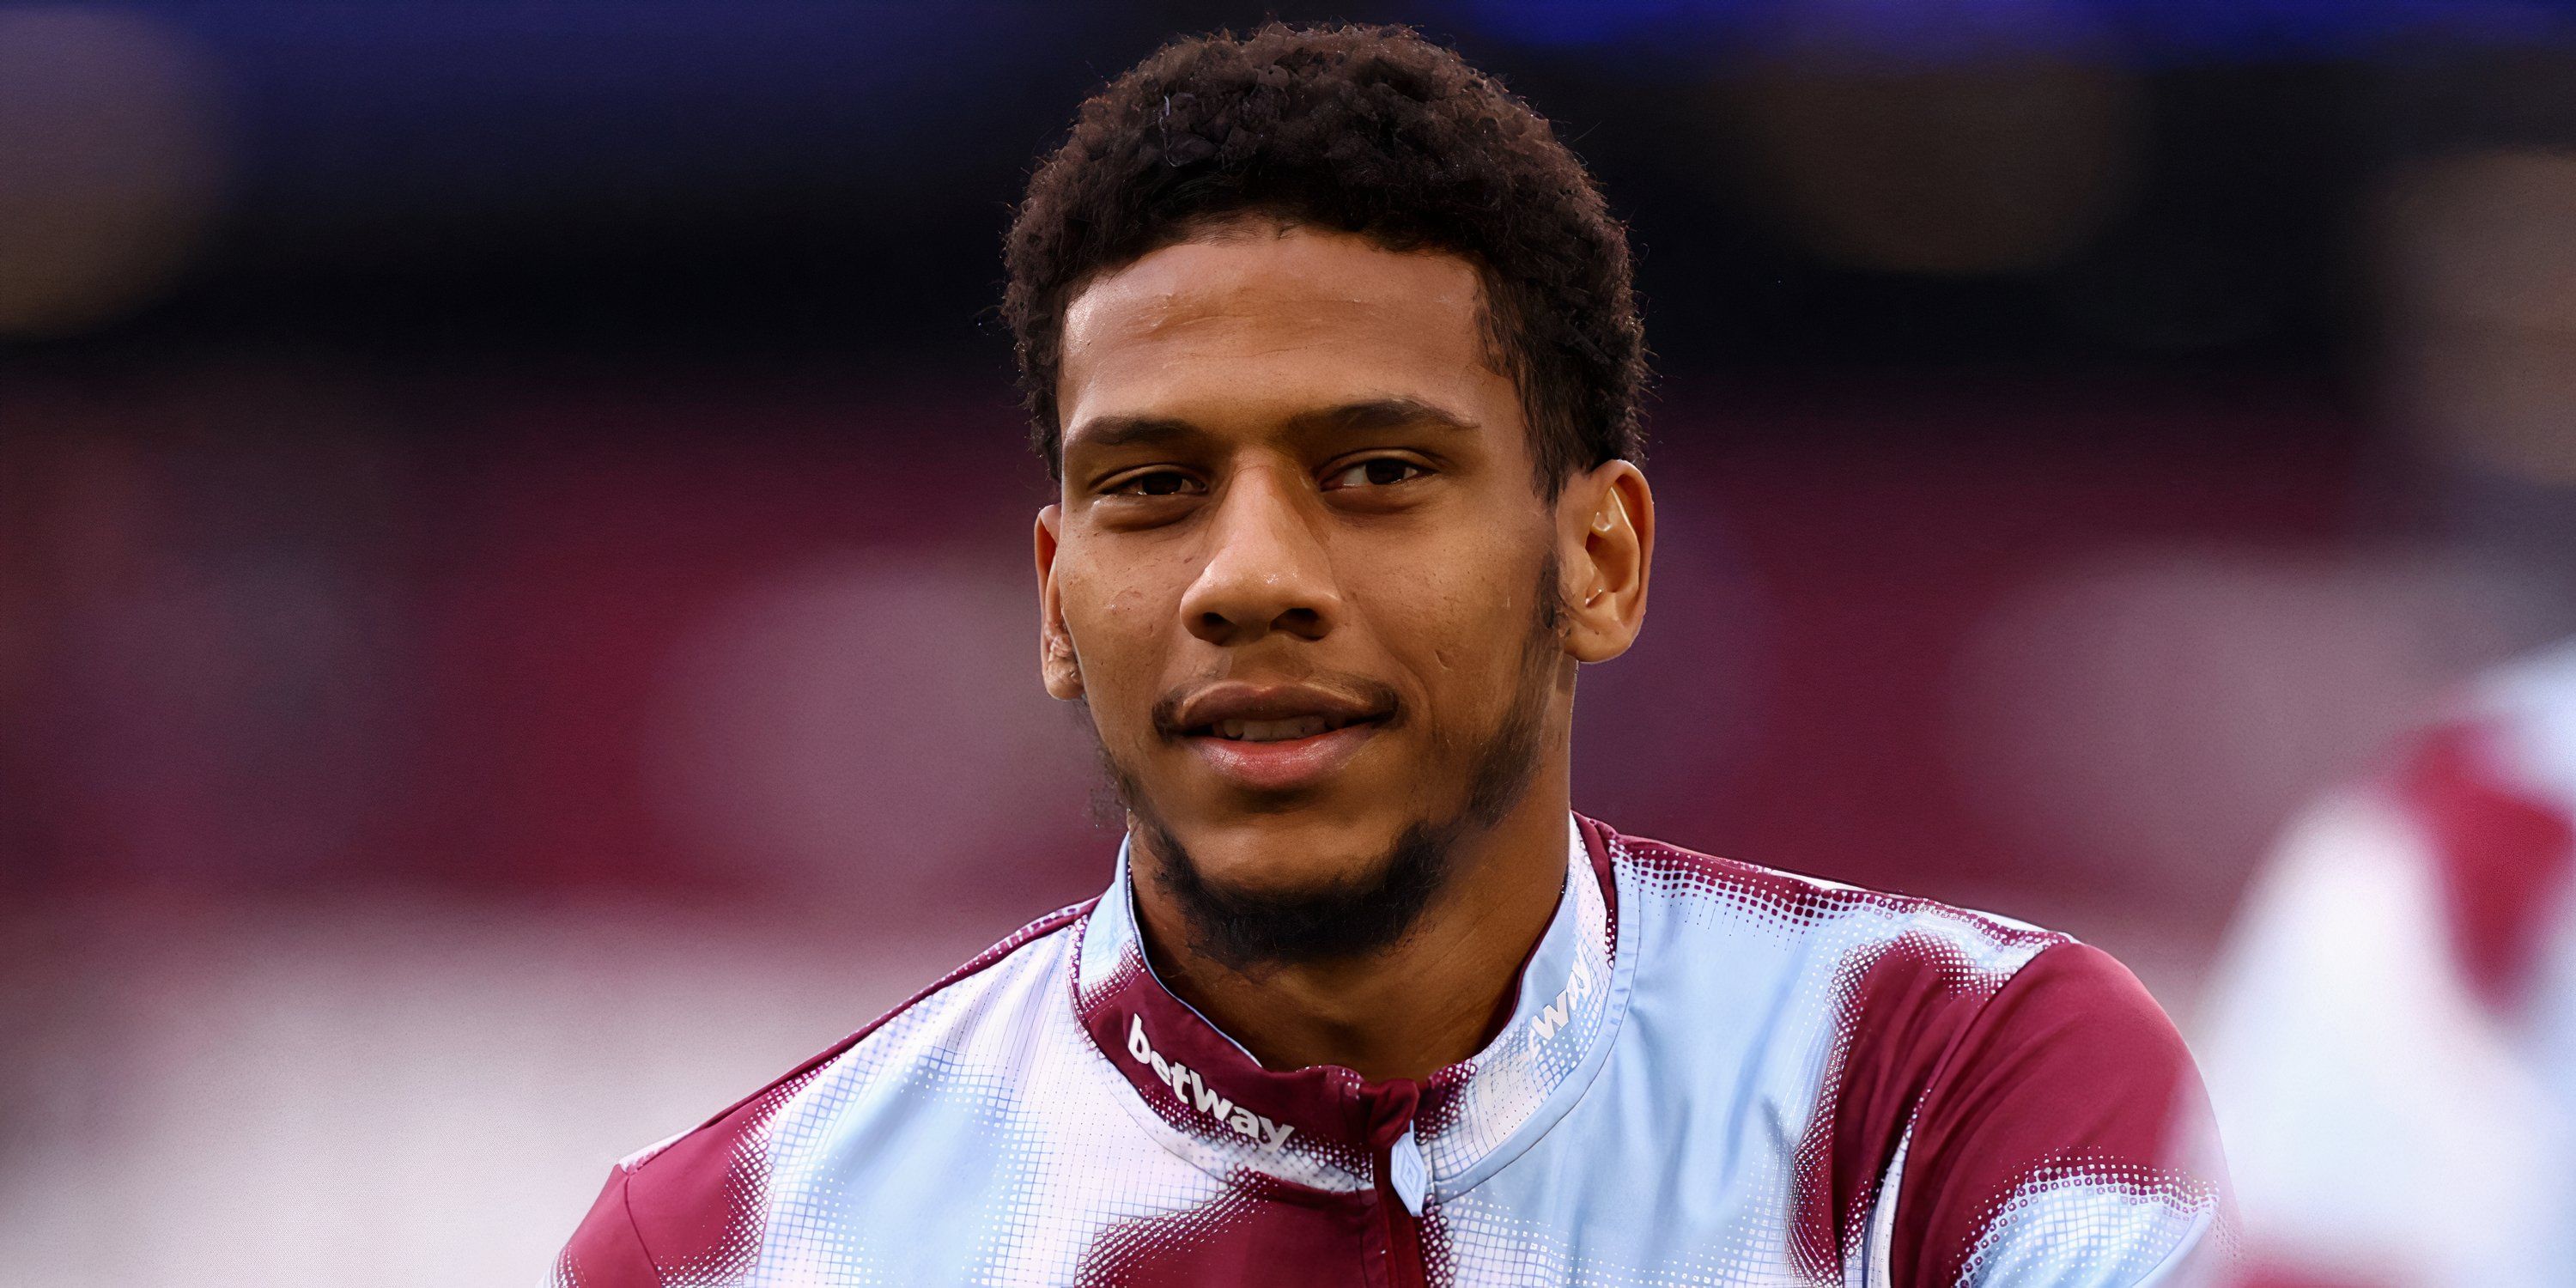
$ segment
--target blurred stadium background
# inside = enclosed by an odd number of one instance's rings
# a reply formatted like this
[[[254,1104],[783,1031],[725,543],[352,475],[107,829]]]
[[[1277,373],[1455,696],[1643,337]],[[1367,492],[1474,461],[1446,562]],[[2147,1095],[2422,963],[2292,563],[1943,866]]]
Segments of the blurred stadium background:
[[[2576,626],[2576,13],[2554,4],[2359,0],[1744,0],[1728,4],[833,5],[672,3],[0,5],[0,1029],[0,1265],[26,1284],[532,1283],[616,1156],[698,1121],[1028,917],[1096,890],[1111,855],[1081,725],[1036,688],[1026,527],[1046,480],[1024,448],[997,323],[998,236],[1025,170],[1087,90],[1173,33],[1280,16],[1409,20],[1454,43],[1560,122],[1633,225],[1662,370],[1651,468],[1668,514],[1652,626],[1632,657],[1585,676],[1577,803],[1627,828],[1759,862],[1956,900],[2068,928],[2126,957],[2185,1023],[2241,885],[2287,818],[2476,669]]]

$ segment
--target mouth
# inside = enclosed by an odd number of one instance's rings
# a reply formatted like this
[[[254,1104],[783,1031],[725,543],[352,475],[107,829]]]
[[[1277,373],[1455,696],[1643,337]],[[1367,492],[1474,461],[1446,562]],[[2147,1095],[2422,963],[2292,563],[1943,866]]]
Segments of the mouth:
[[[1374,717],[1310,715],[1275,719],[1228,718],[1186,732],[1188,736],[1213,737],[1230,742],[1273,743],[1307,739],[1365,723],[1374,723]]]
[[[1225,685],[1199,694],[1183,707],[1175,730],[1181,742],[1223,781],[1243,790],[1267,795],[1317,788],[1340,771],[1390,718],[1392,707],[1314,691]]]

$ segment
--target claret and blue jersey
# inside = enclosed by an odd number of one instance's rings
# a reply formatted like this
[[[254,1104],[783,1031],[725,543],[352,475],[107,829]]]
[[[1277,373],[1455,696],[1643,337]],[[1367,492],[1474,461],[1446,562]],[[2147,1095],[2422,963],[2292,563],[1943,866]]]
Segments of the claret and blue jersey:
[[[622,1162],[555,1267],[556,1286],[961,1284],[2098,1286],[2197,1283],[2224,1252],[2222,1183],[2197,1074],[2170,1024],[2134,979],[2107,956],[2064,936],[1931,903],[1773,872],[1619,834],[1580,816],[1571,821],[1565,894],[1521,974],[1514,1011],[1480,1053],[1425,1080],[1373,1083],[1337,1066],[1269,1071],[1159,983],[1137,936],[1124,860],[1107,895],[1032,923],[875,1024],[702,1126]]]

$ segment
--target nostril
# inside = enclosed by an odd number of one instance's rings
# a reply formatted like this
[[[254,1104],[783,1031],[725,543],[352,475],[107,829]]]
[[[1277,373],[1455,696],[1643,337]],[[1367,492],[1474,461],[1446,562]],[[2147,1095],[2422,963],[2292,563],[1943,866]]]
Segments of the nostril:
[[[1301,607],[1282,612],[1273,620],[1272,629],[1283,632],[1313,638],[1323,634],[1326,627],[1324,615],[1314,609]]]

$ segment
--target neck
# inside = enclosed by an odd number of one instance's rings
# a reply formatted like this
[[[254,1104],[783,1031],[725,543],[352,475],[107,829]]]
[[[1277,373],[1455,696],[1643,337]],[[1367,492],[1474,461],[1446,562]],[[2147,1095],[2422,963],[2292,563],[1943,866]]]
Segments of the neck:
[[[1567,871],[1567,786],[1562,760],[1541,770],[1518,804],[1495,827],[1461,840],[1445,887],[1424,910],[1411,932],[1390,948],[1363,957],[1238,971],[1195,951],[1181,912],[1149,881],[1133,881],[1141,932],[1162,983],[1242,1045],[1267,1069],[1288,1070],[1318,1065],[1342,1065],[1371,1080],[1421,1078],[1477,1052],[1509,1010],[1509,996],[1523,963],[1554,916]]]

